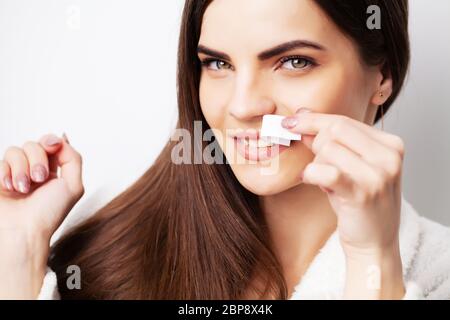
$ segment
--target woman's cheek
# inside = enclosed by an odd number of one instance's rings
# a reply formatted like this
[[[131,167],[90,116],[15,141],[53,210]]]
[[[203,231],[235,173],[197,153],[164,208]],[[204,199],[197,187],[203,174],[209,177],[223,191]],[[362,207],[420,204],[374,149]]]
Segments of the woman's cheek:
[[[277,80],[274,85],[274,91],[277,95],[277,99],[280,105],[284,105],[293,113],[300,107],[308,108],[316,112],[334,114],[341,114],[353,117],[359,117],[358,112],[362,109],[359,104],[362,100],[359,94],[365,90],[361,87],[361,83],[354,73],[339,66],[331,67],[321,70],[313,71],[314,73],[297,76],[288,77],[284,77]]]
[[[225,121],[227,105],[226,103],[227,99],[227,95],[226,90],[221,90],[220,86],[214,83],[209,80],[200,81],[199,95],[200,103],[203,114],[208,124],[212,128],[223,129],[223,125]]]
[[[330,76],[329,72],[317,71],[314,70],[309,73],[294,75],[281,75],[275,80],[274,91],[278,104],[283,106],[293,113],[300,107],[312,109],[312,111],[325,113],[332,112],[336,105],[336,98],[338,89]],[[333,105],[330,101],[334,101]]]

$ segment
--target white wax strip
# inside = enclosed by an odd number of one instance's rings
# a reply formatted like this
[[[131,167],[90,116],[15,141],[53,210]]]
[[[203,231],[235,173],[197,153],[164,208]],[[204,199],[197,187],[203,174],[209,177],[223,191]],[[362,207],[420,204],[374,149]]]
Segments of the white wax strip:
[[[291,140],[301,140],[301,134],[295,134],[286,129],[282,127],[281,123],[285,116],[277,115],[264,115],[261,129],[260,134],[261,138],[267,141],[267,142],[274,143],[287,146],[290,146]]]

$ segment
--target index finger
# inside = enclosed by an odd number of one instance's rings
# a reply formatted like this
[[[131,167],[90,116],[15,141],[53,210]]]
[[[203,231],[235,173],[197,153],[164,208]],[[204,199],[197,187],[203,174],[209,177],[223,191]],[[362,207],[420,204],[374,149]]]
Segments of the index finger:
[[[39,139],[39,143],[48,154],[49,156],[49,173],[51,177],[55,177],[57,173],[58,164],[57,163],[55,155],[57,151],[59,151],[62,145],[63,139],[53,134],[48,134],[46,135],[45,135]]]
[[[336,124],[344,124],[353,126],[369,136],[370,137],[388,147],[397,150],[403,150],[403,144],[397,136],[377,129],[370,125],[352,118],[339,114],[330,114],[311,112],[303,112],[287,118],[282,121],[289,126],[284,127],[295,133],[298,133],[306,135],[317,135],[320,131],[328,128]]]
[[[329,127],[332,124],[344,116],[339,115],[309,112],[307,113],[301,113],[285,118],[282,123],[283,127],[295,133],[311,135],[316,135],[322,130]]]
[[[41,145],[47,153],[52,154],[56,153],[61,146],[62,144],[62,138],[55,136],[57,135],[51,134],[46,134],[48,135],[44,135],[41,139],[39,139],[40,146]]]

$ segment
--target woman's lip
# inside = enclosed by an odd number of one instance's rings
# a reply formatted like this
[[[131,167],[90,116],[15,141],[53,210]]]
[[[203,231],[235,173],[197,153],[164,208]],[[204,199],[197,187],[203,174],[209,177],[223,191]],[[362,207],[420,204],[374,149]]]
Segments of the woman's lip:
[[[239,139],[249,139],[256,140],[260,138],[260,132],[257,130],[244,130],[246,131],[239,130],[241,131],[234,132],[228,136],[232,137],[230,138]]]
[[[252,147],[245,144],[243,138],[234,138],[234,145],[240,155],[247,160],[252,161],[265,161],[273,158],[277,156],[289,148],[289,147],[281,145],[276,144],[272,146],[260,148],[261,147]]]

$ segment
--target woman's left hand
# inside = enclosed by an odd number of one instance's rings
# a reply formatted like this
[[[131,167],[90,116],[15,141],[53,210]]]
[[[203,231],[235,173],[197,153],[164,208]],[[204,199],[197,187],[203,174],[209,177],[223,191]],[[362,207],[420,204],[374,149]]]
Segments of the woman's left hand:
[[[402,270],[399,249],[399,232],[401,201],[401,179],[404,150],[404,144],[399,137],[382,131],[346,116],[308,112],[302,109],[294,116],[286,118],[283,122],[283,126],[292,132],[302,134],[302,142],[311,149],[315,156],[314,160],[305,167],[302,176],[302,182],[319,186],[328,196],[329,201],[337,216],[337,226],[340,240],[346,256],[347,267],[346,296],[361,295],[365,298],[371,297],[402,298],[403,292]],[[369,276],[380,276],[378,287],[371,289]],[[376,272],[371,275],[370,270]]]

